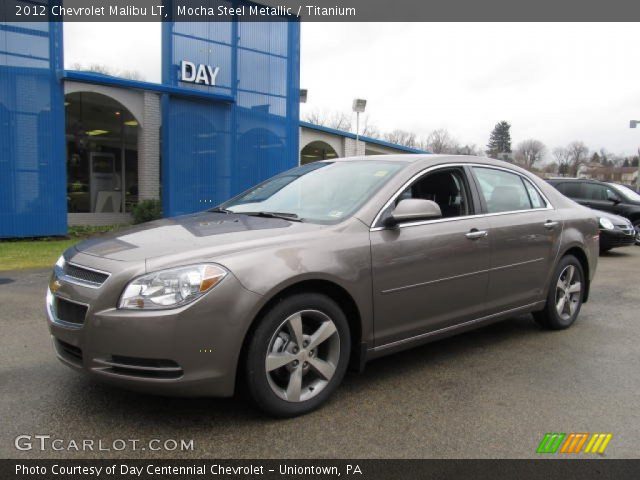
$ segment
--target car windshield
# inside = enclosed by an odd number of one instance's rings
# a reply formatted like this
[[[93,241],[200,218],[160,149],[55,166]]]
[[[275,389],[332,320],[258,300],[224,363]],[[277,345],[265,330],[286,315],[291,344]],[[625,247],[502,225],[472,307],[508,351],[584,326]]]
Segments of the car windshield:
[[[217,208],[236,213],[269,214],[300,219],[311,222],[324,223],[335,223],[349,216],[354,212],[398,171],[404,166],[404,162],[393,162],[381,160],[363,160],[343,162],[315,162],[288,171],[274,177],[223,204]]]
[[[640,194],[627,187],[623,185],[610,183],[610,185],[616,190],[624,197],[632,201],[640,202]]]

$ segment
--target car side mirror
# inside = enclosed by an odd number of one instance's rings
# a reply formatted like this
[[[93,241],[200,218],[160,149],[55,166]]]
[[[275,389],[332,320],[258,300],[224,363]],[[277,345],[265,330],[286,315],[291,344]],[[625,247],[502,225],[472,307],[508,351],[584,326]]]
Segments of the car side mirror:
[[[400,201],[385,223],[389,226],[394,226],[398,224],[414,221],[433,219],[441,218],[442,216],[441,210],[438,204],[434,201],[422,199],[405,199]]]

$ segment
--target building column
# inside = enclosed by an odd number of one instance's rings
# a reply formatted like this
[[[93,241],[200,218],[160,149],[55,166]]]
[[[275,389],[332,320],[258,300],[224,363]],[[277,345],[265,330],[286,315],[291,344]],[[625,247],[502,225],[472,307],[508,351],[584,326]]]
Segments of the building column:
[[[138,197],[140,201],[160,198],[160,131],[161,119],[160,96],[156,93],[144,91],[143,96],[143,115],[142,124],[139,128],[138,139]]]
[[[360,140],[356,142],[356,140],[352,138],[344,137],[344,157],[361,156],[365,155],[366,146],[365,142]]]

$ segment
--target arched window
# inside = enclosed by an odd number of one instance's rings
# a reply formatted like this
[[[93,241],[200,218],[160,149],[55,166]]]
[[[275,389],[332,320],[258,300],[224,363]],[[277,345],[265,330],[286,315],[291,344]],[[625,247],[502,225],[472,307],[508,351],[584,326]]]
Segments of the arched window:
[[[334,149],[328,144],[322,141],[313,141],[305,146],[302,150],[300,156],[300,164],[303,165],[316,161],[321,160],[333,159],[338,157],[338,155]]]

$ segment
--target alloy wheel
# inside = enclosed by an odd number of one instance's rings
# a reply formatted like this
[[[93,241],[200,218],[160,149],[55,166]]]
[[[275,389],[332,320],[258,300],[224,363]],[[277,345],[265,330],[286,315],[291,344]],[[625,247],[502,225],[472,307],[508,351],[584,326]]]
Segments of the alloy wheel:
[[[569,320],[574,314],[580,304],[582,287],[580,275],[574,265],[567,265],[562,271],[558,278],[556,289],[556,295],[555,299],[557,314],[564,320]]]
[[[340,338],[335,324],[329,316],[317,310],[304,310],[295,313],[284,320],[276,330],[270,341],[265,360],[265,369],[269,385],[275,394],[282,399],[291,402],[302,402],[313,398],[323,390],[334,376],[340,357]]]

